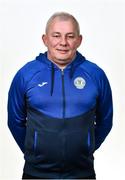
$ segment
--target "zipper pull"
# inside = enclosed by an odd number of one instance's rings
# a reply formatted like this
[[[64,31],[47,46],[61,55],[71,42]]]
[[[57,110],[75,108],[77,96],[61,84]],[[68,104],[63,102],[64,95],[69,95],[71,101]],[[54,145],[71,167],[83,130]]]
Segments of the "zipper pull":
[[[63,76],[64,74],[64,69],[61,69],[61,72]]]

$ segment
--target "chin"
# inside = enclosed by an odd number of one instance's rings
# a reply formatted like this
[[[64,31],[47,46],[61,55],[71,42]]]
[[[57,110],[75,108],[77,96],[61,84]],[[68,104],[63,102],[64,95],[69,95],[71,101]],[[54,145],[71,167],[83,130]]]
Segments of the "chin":
[[[58,57],[57,60],[61,62],[69,62],[70,61],[69,58],[65,57],[67,58]]]
[[[71,58],[69,55],[62,54],[60,55],[59,55],[55,58],[62,60],[72,59]]]

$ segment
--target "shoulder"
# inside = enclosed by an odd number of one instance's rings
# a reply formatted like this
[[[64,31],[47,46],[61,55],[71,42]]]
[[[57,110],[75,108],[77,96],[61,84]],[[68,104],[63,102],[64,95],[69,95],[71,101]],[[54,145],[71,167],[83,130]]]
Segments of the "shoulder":
[[[38,73],[41,72],[42,68],[42,64],[39,60],[38,62],[36,59],[28,62],[17,71],[14,77],[14,78],[16,81],[20,81],[24,83],[24,84],[32,79],[33,76]]]
[[[110,86],[108,78],[104,70],[96,64],[88,60],[85,60],[81,65],[81,67],[86,74],[88,74],[88,75],[93,81],[95,85],[98,89],[99,90],[103,88],[104,89],[106,88],[104,87],[108,87]]]
[[[98,77],[106,76],[105,72],[104,71],[101,67],[89,60],[85,59],[85,61],[81,64],[81,68],[82,68],[87,72],[89,72],[87,73],[91,75],[89,76],[100,78]]]
[[[40,61],[34,60],[28,62],[18,70],[22,73],[25,74],[33,73],[39,71],[41,69],[41,65]]]

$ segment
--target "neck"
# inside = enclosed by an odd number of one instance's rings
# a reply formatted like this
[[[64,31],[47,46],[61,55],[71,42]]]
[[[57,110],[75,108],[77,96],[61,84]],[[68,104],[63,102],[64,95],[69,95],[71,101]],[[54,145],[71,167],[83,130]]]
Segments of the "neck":
[[[49,59],[51,62],[55,64],[58,68],[62,70],[66,68],[68,64],[63,65],[62,63],[61,65],[56,63],[52,60]]]
[[[62,70],[66,68],[67,66],[73,62],[76,56],[76,54],[74,57],[69,63],[65,64],[58,64],[54,62],[56,61],[53,61],[53,60],[49,58],[48,53],[47,54],[47,58],[53,63],[60,69]]]

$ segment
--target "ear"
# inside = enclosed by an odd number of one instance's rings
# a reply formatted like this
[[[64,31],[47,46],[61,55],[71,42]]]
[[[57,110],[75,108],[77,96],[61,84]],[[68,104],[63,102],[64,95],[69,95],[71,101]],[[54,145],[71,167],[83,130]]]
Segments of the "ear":
[[[47,35],[45,34],[42,35],[42,40],[45,46],[47,46]]]
[[[77,48],[81,45],[82,41],[83,37],[82,39],[82,35],[79,35],[78,39]]]

